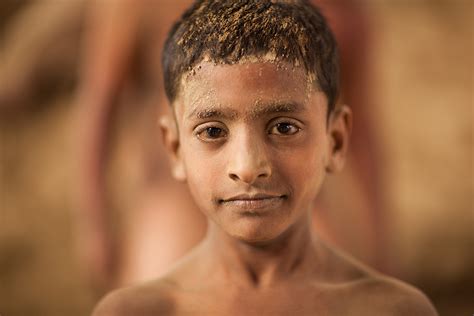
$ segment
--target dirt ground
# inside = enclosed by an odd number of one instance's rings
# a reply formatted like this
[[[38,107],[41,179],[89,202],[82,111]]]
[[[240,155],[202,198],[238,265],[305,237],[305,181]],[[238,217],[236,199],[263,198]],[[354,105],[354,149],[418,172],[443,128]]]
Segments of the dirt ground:
[[[386,211],[391,226],[389,255],[396,264],[395,275],[423,289],[433,300],[442,315],[469,315],[473,314],[474,270],[473,157],[473,37],[474,3],[469,0],[421,1],[387,0],[370,0],[369,5],[373,18],[374,45],[373,56],[374,63],[373,92],[377,101],[372,113],[383,144],[384,194],[390,206]],[[87,315],[100,295],[89,287],[76,257],[74,241],[74,190],[77,180],[74,176],[77,167],[76,152],[73,135],[77,112],[72,99],[74,89],[70,86],[43,102],[14,109],[0,109],[0,316],[44,315]],[[0,25],[0,57],[10,48],[5,35],[14,19],[10,18]],[[133,118],[122,130],[134,130]],[[114,193],[116,197],[128,195],[118,189]],[[2,16],[15,16],[3,10]]]

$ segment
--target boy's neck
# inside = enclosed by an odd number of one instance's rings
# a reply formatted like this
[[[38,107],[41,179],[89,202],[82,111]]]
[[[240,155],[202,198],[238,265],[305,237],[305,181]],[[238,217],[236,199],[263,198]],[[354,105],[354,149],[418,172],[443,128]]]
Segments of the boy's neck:
[[[257,288],[262,288],[299,276],[307,277],[309,273],[314,272],[321,258],[320,253],[314,242],[316,238],[311,230],[311,219],[303,218],[280,237],[263,245],[247,243],[230,236],[214,223],[209,221],[207,236],[204,243],[207,245],[210,256],[211,264],[215,273],[223,273],[222,277],[230,281]]]

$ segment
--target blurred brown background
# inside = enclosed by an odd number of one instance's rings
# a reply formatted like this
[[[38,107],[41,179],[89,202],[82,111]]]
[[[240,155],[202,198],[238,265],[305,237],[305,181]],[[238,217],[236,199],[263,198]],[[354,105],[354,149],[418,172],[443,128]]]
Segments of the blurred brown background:
[[[372,18],[374,72],[371,81],[376,103],[371,114],[383,146],[383,192],[389,206],[385,211],[391,226],[388,255],[395,268],[392,274],[419,287],[428,294],[442,315],[471,315],[474,311],[474,284],[473,143],[473,36],[474,2],[466,0],[409,1],[403,0],[369,0],[368,5]],[[83,3],[75,0],[3,0],[0,4],[0,96],[0,212],[0,312],[1,316],[20,315],[87,315],[100,295],[89,286],[76,255],[74,236],[76,207],[72,196],[78,181],[75,177],[77,162],[74,134],[77,112],[73,99],[77,82],[77,64],[80,42],[78,36],[84,26],[81,22],[66,28],[64,21],[51,19],[49,15],[81,21]],[[120,213],[134,187],[135,171],[112,167],[114,179],[122,179],[122,183],[110,186],[115,208]],[[39,63],[41,68],[34,69],[34,87],[28,86],[29,96],[23,96],[24,90],[14,90],[15,83],[25,81],[22,77]],[[126,122],[116,122],[116,135],[133,133],[134,115],[128,115]],[[57,31],[63,40],[50,42],[40,35]],[[69,10],[70,15],[53,15],[54,10]]]

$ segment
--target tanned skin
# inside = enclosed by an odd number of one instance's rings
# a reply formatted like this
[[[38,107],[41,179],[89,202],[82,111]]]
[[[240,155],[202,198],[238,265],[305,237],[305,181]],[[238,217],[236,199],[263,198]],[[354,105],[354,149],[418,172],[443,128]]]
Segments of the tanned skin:
[[[351,111],[345,106],[339,106],[328,116],[326,95],[316,88],[302,68],[283,62],[271,62],[261,59],[230,65],[218,65],[203,61],[183,78],[179,95],[173,105],[174,117],[164,117],[161,122],[165,144],[171,158],[173,175],[179,180],[186,181],[197,204],[208,219],[207,237],[165,276],[149,283],[112,292],[95,309],[94,316],[153,315],[437,315],[431,303],[421,292],[408,285],[382,275],[359,263],[322,242],[311,228],[311,208],[326,175],[343,168],[351,126]]]

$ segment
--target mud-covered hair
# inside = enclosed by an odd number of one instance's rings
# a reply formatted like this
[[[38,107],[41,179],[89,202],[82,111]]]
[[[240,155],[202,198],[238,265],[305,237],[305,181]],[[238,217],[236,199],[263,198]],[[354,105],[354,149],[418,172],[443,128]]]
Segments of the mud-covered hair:
[[[162,60],[165,90],[171,104],[179,92],[181,81],[184,74],[192,71],[195,66],[205,59],[218,64],[233,64],[251,57],[273,56],[278,61],[283,61],[302,66],[318,88],[326,94],[328,101],[328,114],[334,109],[339,93],[339,62],[336,41],[325,19],[318,9],[305,0],[197,0],[174,25],[170,31],[163,50]]]

